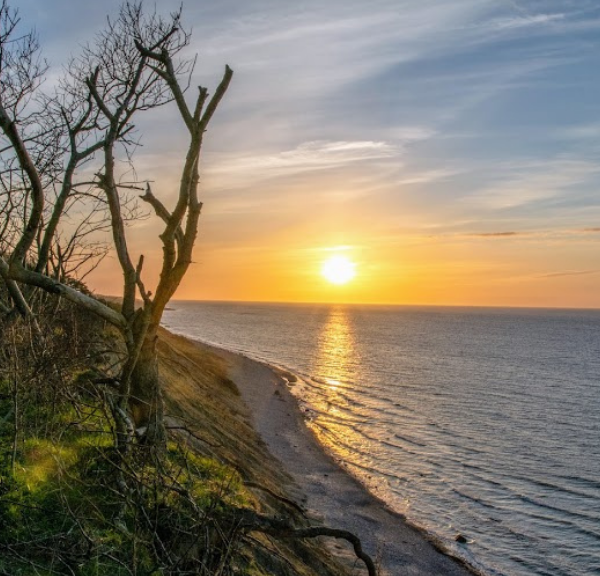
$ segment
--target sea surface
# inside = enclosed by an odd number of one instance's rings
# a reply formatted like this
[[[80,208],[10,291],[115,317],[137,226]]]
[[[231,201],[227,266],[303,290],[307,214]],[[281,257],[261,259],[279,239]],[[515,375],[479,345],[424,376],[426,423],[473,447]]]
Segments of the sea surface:
[[[309,411],[309,423],[324,444],[376,495],[444,543],[448,549],[491,575],[600,576],[600,311],[570,310],[391,307],[173,302],[163,321],[170,330],[290,369],[304,380],[292,389]],[[457,533],[466,537],[467,543],[456,543]]]

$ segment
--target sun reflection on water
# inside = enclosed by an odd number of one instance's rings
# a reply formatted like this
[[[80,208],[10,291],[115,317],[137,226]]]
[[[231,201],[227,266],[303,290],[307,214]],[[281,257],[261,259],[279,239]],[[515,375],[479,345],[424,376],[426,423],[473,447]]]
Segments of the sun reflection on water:
[[[357,389],[362,385],[361,376],[360,356],[357,348],[354,323],[355,319],[345,306],[332,307],[319,333],[313,372],[316,376],[310,402],[314,417],[309,424],[324,444],[330,448],[335,456],[347,462],[360,461],[364,465],[368,465],[363,456],[370,461],[370,443],[360,431],[360,426],[357,417],[361,409],[356,405]]]
[[[355,342],[352,324],[347,309],[341,306],[332,308],[326,321],[318,337],[316,366],[318,367],[317,376],[329,385],[335,387],[349,380],[356,366],[355,357]]]

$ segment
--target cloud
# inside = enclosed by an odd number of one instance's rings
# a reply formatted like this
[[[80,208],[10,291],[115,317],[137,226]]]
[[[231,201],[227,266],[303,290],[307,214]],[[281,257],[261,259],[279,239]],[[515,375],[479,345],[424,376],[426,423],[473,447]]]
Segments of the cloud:
[[[330,169],[367,161],[382,160],[397,157],[400,152],[399,147],[384,141],[367,141],[317,141],[305,142],[294,148],[280,152],[251,155],[243,155],[232,158],[222,158],[220,162],[209,169],[210,175],[227,176],[238,176],[242,174],[244,178],[257,179],[264,179],[282,175],[291,176],[299,173]]]
[[[542,229],[521,231],[502,231],[480,232],[442,232],[434,236],[430,235],[429,237],[444,238],[457,238],[461,239],[468,238],[494,239],[511,238],[516,238],[536,241],[540,240],[545,241],[559,241],[562,243],[572,241],[580,241],[582,235],[593,233],[600,233],[600,228],[590,228],[576,229],[562,228],[546,228]]]
[[[483,21],[476,27],[479,32],[477,39],[481,42],[490,42],[497,38],[519,36],[524,37],[539,36],[563,36],[570,33],[583,33],[596,30],[600,27],[600,20],[597,16],[597,4],[592,2],[585,6],[585,1],[580,1],[571,8],[563,2],[554,2],[555,11],[537,13],[532,9],[510,0],[505,0],[506,4],[510,4],[513,9],[512,14],[505,14],[493,17]],[[551,2],[547,2],[545,8],[552,10]]]
[[[552,273],[541,275],[537,277],[541,278],[553,278],[558,277],[573,276],[592,275],[600,273],[600,269],[594,269],[590,270],[570,270]]]
[[[589,182],[596,178],[600,172],[600,166],[595,162],[564,157],[543,160],[531,161],[509,162],[500,167],[500,171],[495,176],[497,182],[467,198],[469,202],[475,204],[481,209],[495,211],[513,209],[537,203],[563,195],[571,187]]]
[[[404,186],[428,184],[438,183],[451,178],[456,175],[461,174],[461,170],[445,169],[431,169],[433,170],[416,171],[412,172],[408,171],[403,171],[403,176],[398,179],[391,182],[391,184],[398,186]]]
[[[501,231],[499,232],[491,232],[475,233],[469,234],[469,236],[486,238],[490,237],[492,238],[507,237],[511,237],[525,234],[521,232],[509,231]]]
[[[585,139],[600,140],[600,123],[593,123],[568,127],[557,131],[557,136],[560,138],[564,138],[576,140]]]
[[[510,17],[498,18],[489,22],[487,26],[490,29],[498,31],[510,30],[514,30],[536,26],[541,26],[565,20],[567,16],[565,13],[556,13],[552,14],[547,14],[527,15]]]

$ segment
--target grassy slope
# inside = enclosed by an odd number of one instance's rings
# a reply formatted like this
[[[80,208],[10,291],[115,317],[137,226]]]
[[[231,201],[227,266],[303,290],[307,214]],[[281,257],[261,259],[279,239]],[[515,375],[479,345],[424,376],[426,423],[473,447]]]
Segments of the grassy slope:
[[[32,345],[27,325],[5,329],[0,345],[0,576],[69,574],[79,576],[197,574],[255,576],[330,576],[347,574],[317,541],[288,541],[253,533],[244,536],[236,532],[228,508],[249,507],[264,514],[288,518],[299,527],[306,524],[300,511],[285,499],[289,479],[250,425],[249,415],[234,384],[228,379],[221,359],[184,339],[161,330],[159,346],[160,368],[173,439],[161,464],[157,465],[144,447],[136,447],[125,471],[117,472],[110,415],[102,388],[94,387],[89,367],[115,360],[115,333],[98,321],[67,308],[54,310],[43,319],[44,342]],[[128,486],[125,498],[117,486],[121,476]]]

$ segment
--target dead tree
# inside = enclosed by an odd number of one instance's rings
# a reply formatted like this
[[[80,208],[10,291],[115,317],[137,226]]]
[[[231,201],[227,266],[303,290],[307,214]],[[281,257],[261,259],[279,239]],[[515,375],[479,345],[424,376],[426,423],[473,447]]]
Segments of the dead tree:
[[[2,174],[6,205],[17,206],[10,214],[2,214],[6,240],[0,248],[0,272],[14,305],[22,305],[21,314],[29,313],[23,287],[35,287],[64,298],[105,319],[121,331],[128,353],[121,370],[115,412],[121,447],[125,447],[132,418],[139,435],[150,443],[161,442],[164,434],[156,352],[156,334],[164,309],[191,265],[202,203],[198,198],[199,160],[204,134],[231,81],[232,70],[227,66],[221,82],[210,99],[206,88],[200,87],[191,106],[185,96],[196,61],[179,60],[179,54],[191,37],[181,27],[179,10],[168,18],[143,14],[141,3],[125,2],[115,20],[109,20],[106,30],[70,64],[69,71],[54,95],[40,97],[36,113],[35,100],[46,67],[40,59],[38,41],[32,33],[17,36],[18,16],[4,0],[0,6],[0,124],[2,164],[11,168],[10,176],[20,175],[18,187]],[[136,184],[123,183],[118,168],[118,158],[131,162],[137,145],[134,118],[171,102],[188,132],[188,150],[182,167],[179,191],[175,205],[169,209],[147,185],[141,199],[149,204],[162,222],[163,261],[159,281],[153,294],[145,287],[142,276],[144,257],[133,260],[127,243],[125,206]],[[65,213],[86,187],[86,195],[105,207],[115,253],[122,271],[123,287],[119,311],[67,281],[64,266],[66,252],[57,254]],[[86,224],[80,224],[74,235],[83,234]],[[136,308],[136,296],[143,304]]]

